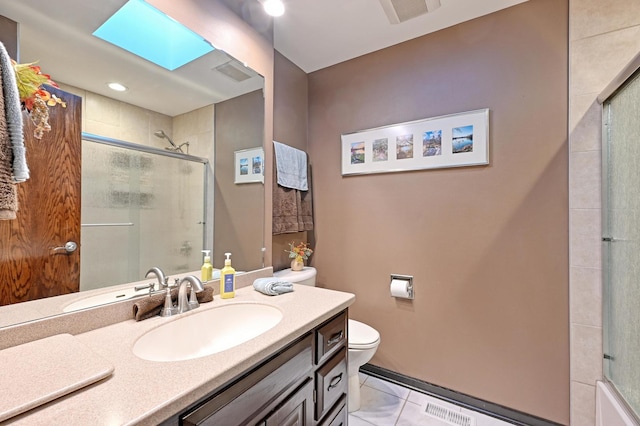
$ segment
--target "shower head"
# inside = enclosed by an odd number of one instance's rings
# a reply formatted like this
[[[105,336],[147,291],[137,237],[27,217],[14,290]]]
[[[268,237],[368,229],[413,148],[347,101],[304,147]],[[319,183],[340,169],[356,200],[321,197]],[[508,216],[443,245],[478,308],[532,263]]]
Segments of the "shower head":
[[[172,147],[177,148],[179,147],[173,142],[169,136],[165,134],[165,132],[161,129],[154,132],[154,136],[155,136],[162,139],[167,139],[171,145]]]

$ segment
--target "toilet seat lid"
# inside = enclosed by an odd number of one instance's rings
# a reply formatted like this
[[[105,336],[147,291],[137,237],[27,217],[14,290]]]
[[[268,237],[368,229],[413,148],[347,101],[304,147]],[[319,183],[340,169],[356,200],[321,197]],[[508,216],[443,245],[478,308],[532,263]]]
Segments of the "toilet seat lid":
[[[378,331],[368,325],[355,320],[349,319],[348,322],[348,344],[349,348],[358,349],[369,349],[378,345],[380,339],[380,335]]]

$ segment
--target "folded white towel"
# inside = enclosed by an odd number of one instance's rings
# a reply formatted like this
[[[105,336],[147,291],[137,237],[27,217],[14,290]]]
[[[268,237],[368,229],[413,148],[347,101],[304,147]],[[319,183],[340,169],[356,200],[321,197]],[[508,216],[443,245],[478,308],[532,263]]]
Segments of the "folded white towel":
[[[273,277],[271,278],[259,278],[254,281],[253,285],[255,290],[270,296],[291,292],[293,291],[293,284],[289,282],[283,281],[278,280],[278,278]]]
[[[274,145],[276,164],[277,183],[283,187],[305,191],[308,191],[307,170],[307,156],[305,152],[281,143],[274,141]]]
[[[15,183],[27,181],[30,173],[27,165],[24,141],[23,130],[22,112],[16,79],[13,67],[9,56],[4,45],[0,41],[0,71],[2,75],[3,92],[5,100],[5,114],[10,138],[13,150],[13,178]]]

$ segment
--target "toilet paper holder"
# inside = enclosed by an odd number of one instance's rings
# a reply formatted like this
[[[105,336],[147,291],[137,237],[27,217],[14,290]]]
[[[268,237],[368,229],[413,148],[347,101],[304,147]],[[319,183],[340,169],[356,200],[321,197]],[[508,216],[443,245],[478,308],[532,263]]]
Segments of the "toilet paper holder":
[[[396,296],[392,294],[390,296],[395,297],[409,299],[414,299],[413,276],[396,274],[391,274],[390,287],[394,280],[399,281],[406,281],[407,296]]]

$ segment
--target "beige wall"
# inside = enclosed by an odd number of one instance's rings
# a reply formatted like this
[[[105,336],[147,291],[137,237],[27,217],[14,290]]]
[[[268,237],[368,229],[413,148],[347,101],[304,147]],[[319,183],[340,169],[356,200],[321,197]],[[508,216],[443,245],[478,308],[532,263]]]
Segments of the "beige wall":
[[[214,223],[215,227],[212,261],[215,267],[221,268],[224,264],[224,252],[232,252],[232,265],[238,270],[252,270],[262,268],[262,241],[260,237],[263,225],[259,212],[263,211],[265,198],[264,185],[260,183],[235,184],[235,173],[234,152],[245,149],[254,148],[262,146],[264,126],[264,101],[262,91],[259,90],[216,104],[216,125],[215,138],[216,142]]]
[[[567,123],[568,1],[535,0],[313,73],[309,75],[309,150],[314,168],[316,227],[315,259],[320,286],[356,293],[350,315],[375,327],[381,334],[381,345],[371,363],[400,373],[563,424],[569,422],[568,271],[568,175]],[[491,111],[490,134],[491,165],[487,166],[343,177],[340,168],[340,134],[390,124],[488,107]],[[413,302],[393,299],[389,294],[390,273],[414,275],[416,296]]]
[[[294,147],[304,151],[308,151],[307,137],[308,121],[308,81],[307,74],[280,53],[275,51],[274,66],[274,140]],[[313,243],[313,232],[301,232],[273,235],[273,267],[275,271],[290,267],[291,260],[285,250],[289,250],[289,242],[308,242]],[[313,186],[313,169],[311,182]]]
[[[596,97],[621,70],[640,50],[640,3],[635,0],[570,0],[570,86],[569,99],[570,187],[570,316],[571,338],[571,426],[595,426],[595,382],[602,378],[602,325],[601,194],[601,107],[596,101]]]

